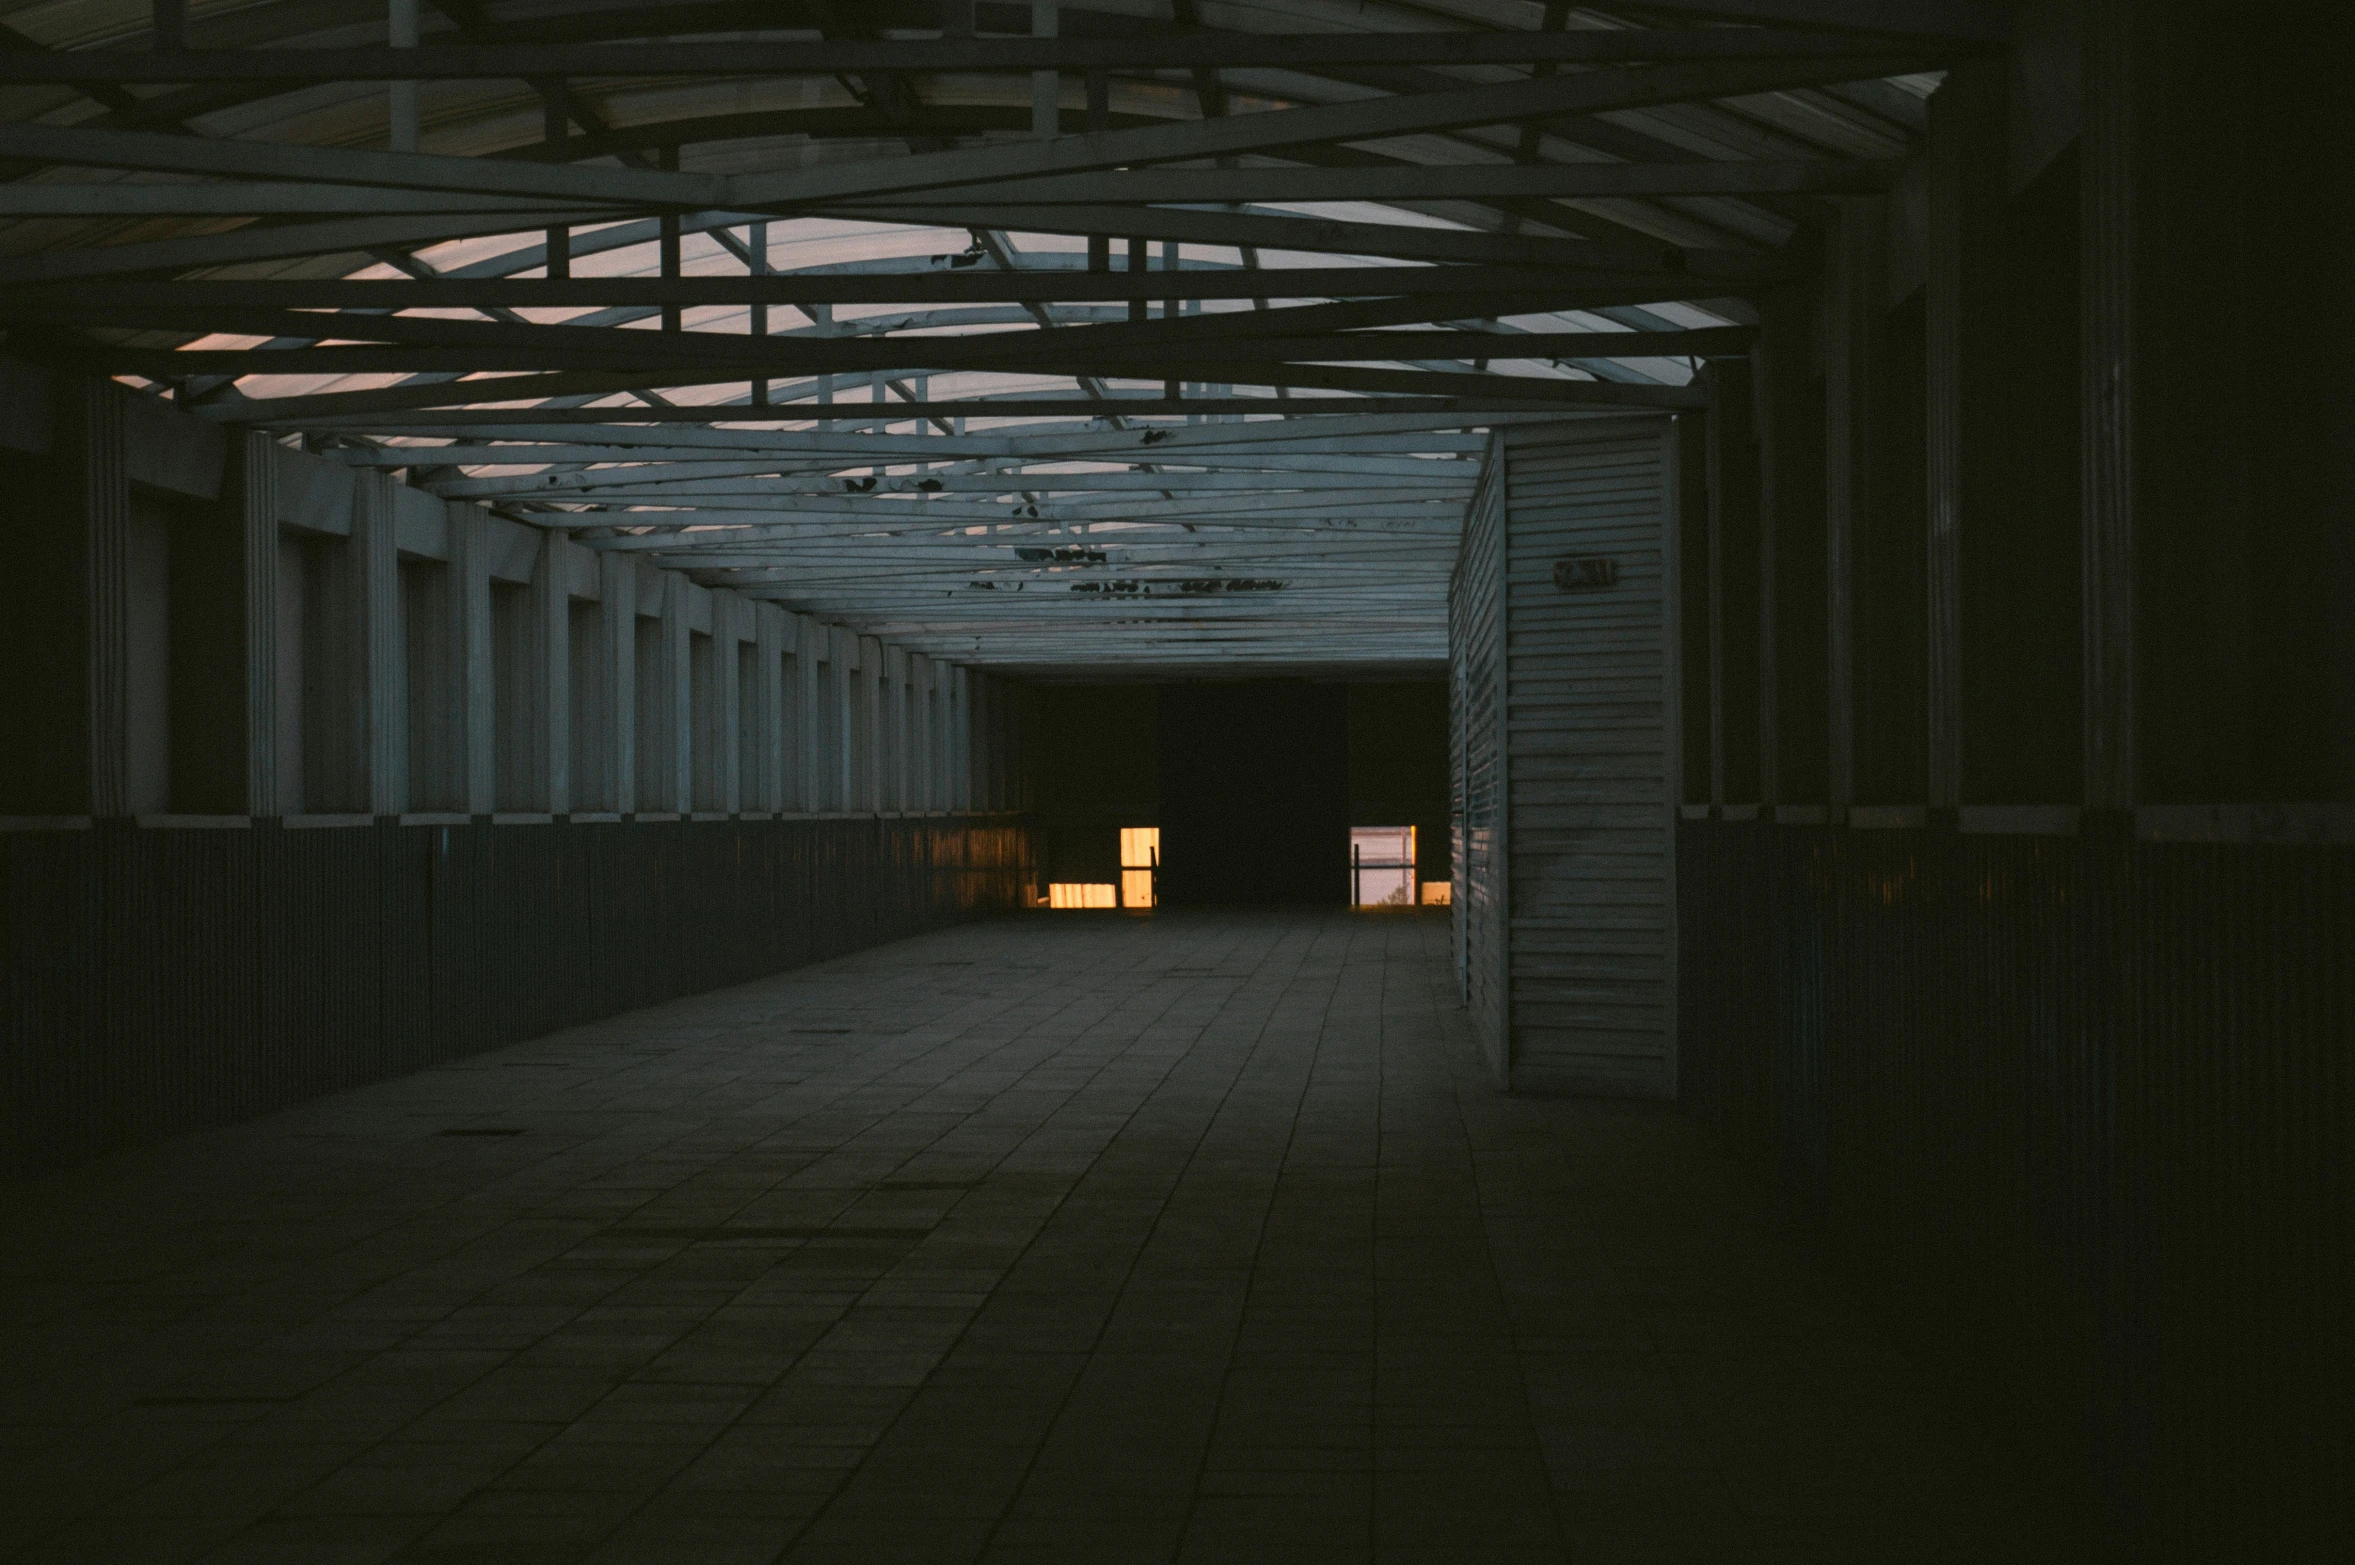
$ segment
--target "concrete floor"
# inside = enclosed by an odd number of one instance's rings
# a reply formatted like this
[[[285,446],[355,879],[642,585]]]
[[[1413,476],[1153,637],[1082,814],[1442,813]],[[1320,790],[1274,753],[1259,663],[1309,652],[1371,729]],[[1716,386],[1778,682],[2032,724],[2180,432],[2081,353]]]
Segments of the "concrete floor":
[[[1484,1082],[1449,999],[1446,924],[1428,915],[1267,914],[1136,919],[1040,913],[932,936],[541,1040],[6,1191],[0,1226],[0,1558],[34,1561],[938,1562],[2013,1561],[2046,1557],[2022,1509],[1943,1432],[1924,1384],[1775,1230],[1766,1200],[1670,1108],[1501,1098]]]

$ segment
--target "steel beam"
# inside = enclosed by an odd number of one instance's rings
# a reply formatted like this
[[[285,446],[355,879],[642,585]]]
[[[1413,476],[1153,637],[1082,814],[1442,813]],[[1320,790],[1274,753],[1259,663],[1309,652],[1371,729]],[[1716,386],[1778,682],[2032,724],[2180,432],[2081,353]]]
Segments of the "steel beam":
[[[1395,164],[1366,167],[1275,167],[1119,170],[911,191],[875,198],[887,207],[926,202],[1095,205],[1110,202],[1146,203],[1489,200],[1516,198],[1584,198],[1877,192],[1892,184],[1903,166],[1895,160],[1818,159],[1773,161],[1698,161],[1677,163]]]
[[[307,83],[615,78],[789,76],[883,73],[999,73],[1188,70],[1206,68],[1280,69],[1309,72],[1340,67],[1407,66],[1430,69],[1454,66],[1782,60],[1854,55],[1862,46],[1856,36],[1820,30],[1689,28],[1544,32],[1527,30],[1272,34],[1219,31],[1115,37],[745,40],[720,43],[636,42],[625,44],[436,44],[409,50],[375,47],[235,48],[142,52],[106,49],[0,53],[0,84],[264,83],[288,88]]]
[[[1553,262],[1543,266],[1449,265],[1403,267],[1359,265],[1261,269],[1196,267],[1142,274],[1061,270],[970,270],[872,274],[778,274],[739,277],[469,278],[350,280],[295,279],[159,281],[134,279],[62,283],[13,290],[0,311],[54,320],[60,317],[159,327],[180,323],[210,329],[227,311],[321,309],[380,310],[461,307],[683,306],[1124,302],[1134,298],[1274,300],[1519,293],[1562,287],[1568,267]],[[1596,270],[1617,276],[1633,268],[1616,265]]]

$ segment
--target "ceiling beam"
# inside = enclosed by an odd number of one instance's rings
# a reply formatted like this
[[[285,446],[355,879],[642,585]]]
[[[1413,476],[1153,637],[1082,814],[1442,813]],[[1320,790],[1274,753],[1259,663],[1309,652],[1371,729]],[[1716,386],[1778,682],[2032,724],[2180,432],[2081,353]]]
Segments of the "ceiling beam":
[[[1365,416],[1430,421],[1420,427],[1475,429],[1520,418],[1561,417],[1564,413],[1502,393],[1486,397],[1302,397],[1214,396],[1171,398],[1155,394],[1094,398],[1074,393],[1063,397],[1021,396],[929,399],[878,406],[854,403],[753,408],[741,399],[673,407],[394,408],[366,410],[336,404],[335,398],[293,398],[201,404],[189,410],[215,420],[287,429],[354,430],[372,433],[501,438],[516,428],[548,432],[576,425],[606,441],[643,433],[649,445],[703,432],[752,437],[768,446],[772,431],[705,428],[729,425],[772,426],[791,422],[860,427],[943,417],[1053,419],[1084,433],[1098,433],[1093,424],[1109,418],[1205,417],[1243,421],[1206,426],[1223,433],[1298,424],[1299,432],[1283,438],[1307,438],[1324,421]],[[1148,423],[1127,434],[1173,436],[1194,426]],[[985,437],[1031,432],[1017,429],[975,432]],[[616,419],[632,419],[641,429],[613,424]],[[810,435],[816,430],[786,430],[775,434]],[[426,456],[442,448],[418,448]],[[827,438],[851,439],[847,431]]]
[[[450,240],[511,232],[520,226],[515,217],[483,212],[475,215],[362,217],[275,226],[256,226],[230,232],[42,251],[0,259],[0,283],[21,284],[324,255],[353,255],[362,266],[383,249],[411,249]],[[615,211],[609,207],[582,207],[536,214],[531,225],[568,226],[612,221]],[[533,245],[529,265],[543,265],[541,247]]]
[[[1525,295],[1587,284],[1634,284],[1658,290],[1664,278],[1598,267],[1586,272],[1560,267],[1354,265],[1264,269],[1189,267],[1173,271],[964,270],[874,274],[776,274],[734,277],[505,278],[400,280],[95,280],[16,289],[0,301],[0,315],[159,327],[183,324],[210,330],[231,312],[337,309],[381,311],[441,307],[557,308],[838,304],[949,305],[1000,302],[1080,303],[1164,299],[1232,300]]]
[[[1557,116],[1744,95],[1905,73],[1929,63],[1923,55],[1867,54],[1804,60],[1735,61],[1626,67],[1239,115],[1165,125],[732,177],[726,204],[763,208],[813,206],[828,201],[1169,161],[1249,154],[1319,142],[1375,140]]]
[[[1883,36],[1897,34],[1991,45],[2008,42],[2013,30],[2012,7],[1997,0],[1655,0],[1645,9],[1673,14],[1704,16],[1784,27],[1841,29]]]
[[[1317,142],[1383,139],[1546,117],[1749,94],[1898,74],[1929,63],[1923,56],[1878,54],[1792,60],[1720,61],[1601,70],[1123,130],[737,175],[650,171],[24,124],[0,125],[0,156],[41,163],[540,197],[551,200],[778,212],[836,201],[1160,162],[1263,152]]]
[[[953,200],[926,206],[897,201],[832,206],[819,213],[942,227],[995,226],[1015,232],[1139,238],[1254,248],[1263,251],[1358,255],[1443,263],[1518,265],[1609,265],[1667,264],[1701,282],[1717,277],[1765,277],[1784,273],[1786,263],[1770,255],[1726,250],[1683,251],[1665,242],[1598,241],[1332,219],[1292,214],[1187,210],[1145,205],[968,204]]]
[[[1396,259],[1502,265],[1646,267],[1677,270],[1701,282],[1720,276],[1763,278],[1782,274],[1784,264],[1771,256],[1729,251],[1681,251],[1669,244],[1591,241],[1269,214],[1196,211],[1133,205],[892,206],[852,207],[842,215],[921,226],[1139,238],[1283,251],[1376,256]],[[35,283],[322,255],[355,254],[514,231],[514,219],[485,215],[358,217],[251,227],[223,233],[48,251],[0,259],[0,282]],[[698,232],[756,221],[757,214],[706,212],[681,217],[682,232]],[[636,243],[625,223],[617,232],[576,236],[575,255]],[[541,267],[545,258],[540,244],[525,242],[499,258],[503,272]],[[579,224],[613,222],[613,208],[548,213],[541,222]]]
[[[1024,205],[1143,203],[1484,200],[1520,197],[1587,198],[1877,192],[1889,188],[1904,167],[1896,160],[1818,159],[1789,161],[1702,161],[1659,163],[1494,163],[1115,170],[906,192],[877,198],[878,204],[896,207],[927,201]]]
[[[839,354],[842,364],[869,368],[952,367],[962,362],[1039,364],[1092,353],[1217,351],[1273,338],[1550,312],[1579,306],[1597,291],[1638,294],[1649,303],[1674,290],[1663,278],[1638,273],[1604,289],[1590,277],[1527,291],[1491,293],[1473,301],[1450,296],[1395,296],[1291,305],[1279,310],[1221,311],[1154,320],[1119,321],[1047,331],[1030,330],[882,338],[803,332],[763,338],[716,332],[651,332],[637,329],[459,321],[417,316],[360,316],[349,319],[350,336],[377,334],[419,343],[533,351],[567,348],[587,353],[614,352],[634,358],[733,362],[776,349],[823,365]],[[325,316],[248,312],[243,318],[298,322],[305,338],[319,337]],[[297,350],[258,349],[229,351],[273,353]],[[75,343],[76,352],[103,345]]]
[[[241,181],[216,183],[14,183],[0,187],[0,219],[40,217],[305,216],[372,213],[459,214],[513,214],[526,220],[580,206],[579,197],[567,204],[544,198],[366,187],[341,184]],[[615,205],[617,214],[641,210],[627,204]]]
[[[1418,398],[1416,411],[1440,411],[1443,405],[1421,399],[1445,397],[1448,405],[1505,411],[1594,406],[1676,409],[1706,406],[1706,394],[1697,388],[1473,373],[1457,374],[1228,363],[1205,360],[1188,362],[1185,377],[1207,382],[1359,391],[1397,396]],[[713,372],[556,372],[253,400],[201,402],[190,410],[222,422],[302,427],[339,414],[371,415],[418,409],[709,385],[724,379]],[[874,414],[895,421],[959,417],[1056,416],[1083,408],[1097,418],[1166,411],[1288,414],[1293,404],[1262,398],[1130,399],[1026,400],[1002,405],[980,400],[898,402]],[[857,417],[864,404],[799,404],[771,406],[748,415],[765,422],[791,418]],[[1108,369],[1098,364],[1089,371],[1123,379],[1161,379],[1159,368]],[[690,406],[648,411],[676,412],[683,421],[707,421],[715,409]],[[1067,373],[1055,365],[1032,366],[1040,373]]]
[[[526,162],[502,159],[47,125],[21,122],[0,124],[0,156],[45,164],[522,197],[558,202],[708,208],[726,205],[727,176],[684,172]]]
[[[1496,414],[1453,407],[1419,409],[1363,399],[1334,399],[1336,409],[1249,399],[1249,411],[1270,416],[1246,422],[1162,425],[1128,429],[1075,425],[1003,429],[950,435],[668,426],[664,412],[684,414],[696,425],[734,413],[764,423],[780,422],[775,411],[717,408],[480,409],[453,417],[477,422],[485,438],[551,440],[580,438],[617,449],[654,446],[700,449],[711,455],[740,450],[764,455],[823,454],[876,462],[996,458],[1029,461],[1129,461],[1148,451],[1156,461],[1195,451],[1246,454],[1310,451],[1427,449],[1482,450],[1485,442],[1458,431],[1528,421],[1537,415]],[[385,433],[443,433],[446,420],[410,415],[381,421]],[[378,454],[345,450],[331,455],[375,466]],[[441,459],[463,447],[408,448]]]
[[[1523,30],[1276,34],[1217,31],[1112,37],[738,40],[721,43],[635,42],[627,44],[433,44],[411,50],[378,46],[169,50],[74,49],[44,52],[0,52],[0,83],[17,84],[304,83],[619,78],[635,81],[664,76],[801,77],[885,72],[962,74],[1251,68],[1314,71],[1329,67],[1399,65],[1430,69],[1448,66],[1771,60],[1856,55],[1857,37],[1837,32],[1753,28],[1544,31]]]
[[[1542,163],[1109,171],[894,195],[882,203],[894,207],[929,199],[1026,205],[1136,203],[1489,200],[1511,198],[1592,198],[1877,192],[1890,186],[1903,166],[1890,160],[1823,160],[1798,161],[1702,161],[1660,164]],[[55,216],[309,216],[370,213],[513,213],[530,217],[580,204],[581,195],[531,197],[317,183],[239,181],[219,183],[19,183],[0,187],[0,218]],[[644,211],[646,203],[614,197],[615,212]]]
[[[152,349],[96,343],[75,343],[72,354],[150,375],[343,373],[384,369],[484,371],[604,366],[665,372],[698,369],[776,379],[791,375],[909,370],[966,371],[1018,370],[1046,363],[1127,362],[1146,347],[1169,362],[1211,355],[1262,362],[1386,362],[1437,359],[1551,359],[1737,356],[1747,353],[1752,331],[1740,326],[1673,332],[1493,332],[1438,329],[1293,333],[1275,329],[1249,339],[1173,337],[1157,346],[1111,336],[1113,325],[945,336],[846,337],[806,333],[758,337],[719,332],[662,333],[622,328],[511,325],[404,316],[333,316],[231,311],[214,318],[217,332],[261,335],[306,330],[315,336],[385,346],[213,349]],[[1487,316],[1489,300],[1465,299],[1458,318]],[[1242,317],[1277,321],[1291,309]]]

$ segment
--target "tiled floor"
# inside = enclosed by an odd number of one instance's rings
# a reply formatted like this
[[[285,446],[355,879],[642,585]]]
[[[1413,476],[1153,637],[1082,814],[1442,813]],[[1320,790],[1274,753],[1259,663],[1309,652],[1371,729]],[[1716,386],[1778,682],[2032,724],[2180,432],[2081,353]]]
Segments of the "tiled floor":
[[[1135,919],[1043,914],[940,934],[543,1040],[8,1191],[0,1229],[0,1558],[34,1561],[898,1562],[2023,1560],[2041,1557],[2033,1531],[1940,1433],[1916,1377],[1775,1234],[1762,1200],[1673,1109],[1501,1098],[1487,1087],[1447,999],[1445,924],[1423,915],[1272,914]]]

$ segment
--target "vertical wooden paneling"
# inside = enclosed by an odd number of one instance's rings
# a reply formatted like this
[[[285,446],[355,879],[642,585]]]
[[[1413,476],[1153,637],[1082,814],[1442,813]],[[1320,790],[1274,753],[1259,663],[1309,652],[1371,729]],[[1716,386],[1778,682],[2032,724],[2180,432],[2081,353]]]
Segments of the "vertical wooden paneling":
[[[2085,122],[2080,152],[2083,470],[2084,781],[2088,805],[2121,810],[2136,803],[2134,680],[2135,247],[2136,235],[2135,48],[2143,25],[2131,0],[2087,0],[2085,30]]]
[[[1504,490],[1500,441],[1492,441],[1482,482],[1469,509],[1449,594],[1451,681],[1452,903],[1458,983],[1494,1072],[1501,1081],[1507,1075],[1504,963],[1505,864],[1500,841],[1503,768],[1502,683],[1504,668]]]
[[[1668,1096],[1674,1093],[1672,830],[1678,736],[1672,521],[1677,505],[1675,432],[1668,420],[1644,418],[1516,427],[1504,439],[1505,600],[1504,827],[1509,1082],[1517,1089]],[[1607,559],[1616,577],[1608,587],[1568,591],[1556,581],[1559,563]]]
[[[2025,1452],[2054,1495],[2079,1513],[2089,1560],[2321,1559],[2334,1550],[2355,1449],[2343,1272],[2355,1201],[2344,1146],[2355,1094],[2355,848],[2133,842],[2123,832],[2041,838],[1688,821],[1682,824],[1684,1104],[1780,1176],[1810,1232],[1880,1300],[1892,1325]]]
[[[616,823],[288,828],[273,820],[224,829],[132,827],[0,831],[0,1038],[0,1176],[60,1166],[121,1146],[250,1115],[497,1045],[1020,905],[1030,858],[1027,826],[1013,817],[938,816],[921,819],[743,820]]]
[[[99,818],[131,812],[131,607],[130,598],[131,500],[125,450],[125,389],[108,379],[75,377],[62,382],[58,424],[68,514],[57,521],[79,541],[86,687],[86,795],[79,809]]]

